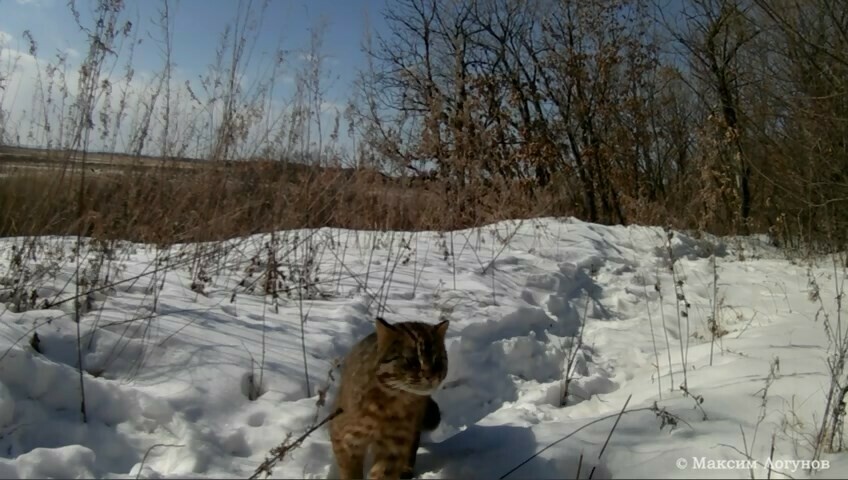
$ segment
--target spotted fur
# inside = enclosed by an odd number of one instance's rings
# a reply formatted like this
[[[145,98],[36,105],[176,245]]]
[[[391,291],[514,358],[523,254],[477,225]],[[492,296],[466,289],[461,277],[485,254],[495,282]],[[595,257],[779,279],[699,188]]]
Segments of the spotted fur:
[[[448,326],[448,320],[435,325],[418,322],[402,322],[391,325],[381,318],[376,319],[376,331],[356,344],[343,361],[341,381],[335,405],[344,411],[330,423],[330,435],[341,478],[346,479],[362,478],[366,453],[370,448],[374,459],[367,478],[391,479],[411,478],[422,430],[434,430],[440,422],[439,407],[430,396],[445,379],[448,365],[444,339]]]

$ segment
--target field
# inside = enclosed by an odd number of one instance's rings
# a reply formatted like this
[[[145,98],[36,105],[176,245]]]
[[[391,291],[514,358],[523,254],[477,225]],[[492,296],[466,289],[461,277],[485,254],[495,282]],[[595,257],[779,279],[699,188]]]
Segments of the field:
[[[422,229],[480,222],[450,213],[456,203],[444,195],[444,186],[410,178],[390,177],[369,168],[349,168],[266,160],[246,160],[235,162],[214,162],[185,159],[135,158],[120,155],[86,154],[84,170],[81,154],[3,147],[0,154],[0,236],[40,235],[73,235],[81,232],[89,236],[159,243],[223,240],[237,236],[286,228],[334,226],[348,228],[381,229],[389,228]],[[482,212],[492,218],[501,215],[501,208],[495,205],[498,211]],[[486,194],[500,203],[505,200],[490,193]]]
[[[164,159],[147,156],[135,156],[126,154],[112,153],[51,150],[39,148],[16,147],[4,145],[0,147],[0,165],[22,168],[28,168],[49,167],[62,168],[67,166],[80,165],[85,157],[85,163],[92,167],[104,167],[121,168],[130,167],[155,168],[166,162],[175,168],[194,168],[205,165],[201,160],[188,158]]]
[[[371,232],[325,228],[275,232],[210,244],[188,244],[162,248],[141,244],[83,241],[79,265],[74,261],[75,239],[58,237],[3,241],[1,255],[11,259],[2,272],[5,308],[0,316],[0,411],[3,477],[193,478],[250,477],[277,444],[289,443],[331,413],[338,374],[334,366],[355,341],[371,331],[378,313],[391,321],[449,319],[449,378],[435,396],[443,411],[443,423],[423,440],[416,473],[422,478],[688,478],[840,477],[848,473],[846,456],[815,449],[831,383],[826,361],[845,347],[837,297],[844,274],[825,258],[805,266],[757,237],[702,238],[646,227],[607,227],[568,219],[543,218],[448,232]],[[325,427],[320,428],[271,467],[273,478],[328,478],[335,468]],[[825,443],[841,442],[841,431],[824,433]],[[81,385],[85,393],[85,423],[81,415]],[[77,324],[74,298],[81,300]]]

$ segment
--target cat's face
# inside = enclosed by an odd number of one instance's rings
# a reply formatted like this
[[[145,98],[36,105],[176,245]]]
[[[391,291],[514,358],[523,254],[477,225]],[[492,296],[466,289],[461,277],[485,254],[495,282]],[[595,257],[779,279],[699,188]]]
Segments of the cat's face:
[[[403,322],[393,325],[388,324],[385,320],[377,318],[377,337],[381,353],[381,358],[377,370],[377,380],[387,387],[419,395],[429,395],[439,386],[446,376],[448,363],[444,340],[449,321],[444,321],[436,325],[432,325],[420,322]]]

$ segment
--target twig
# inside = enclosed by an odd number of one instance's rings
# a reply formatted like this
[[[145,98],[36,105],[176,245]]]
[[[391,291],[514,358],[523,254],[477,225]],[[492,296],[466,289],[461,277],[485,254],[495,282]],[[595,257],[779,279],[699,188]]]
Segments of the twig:
[[[711,332],[710,355],[710,361],[709,365],[712,366],[713,362],[714,346],[716,338],[716,334],[719,330],[718,309],[718,289],[717,284],[718,280],[717,263],[717,259],[714,248],[712,254],[713,278],[713,292],[712,305],[713,309],[712,316],[712,324],[710,327]]]
[[[680,346],[680,355],[682,366],[683,381],[681,386],[688,387],[688,376],[687,372],[688,368],[689,326],[689,304],[683,291],[683,280],[680,280],[674,267],[677,259],[675,258],[673,248],[671,243],[674,235],[673,231],[669,227],[666,231],[667,238],[666,247],[669,260],[669,268],[672,278],[676,302],[676,306],[675,310],[676,314],[679,340]],[[686,319],[686,334],[683,333],[682,317]],[[687,340],[684,348],[684,338]]]
[[[747,441],[745,437],[744,431],[740,425],[740,429],[742,432],[743,439],[743,443],[745,446],[745,452],[736,447],[731,445],[722,443],[718,443],[717,446],[720,446],[728,448],[736,452],[752,463],[752,465],[758,465],[758,462],[750,456],[748,452]],[[795,478],[787,473],[771,468],[771,465],[769,465],[769,470],[781,475],[787,478],[791,479]],[[752,480],[755,478],[753,470],[751,466],[749,474]]]
[[[298,282],[297,287],[298,295],[297,302],[300,320],[300,335],[304,372],[305,384],[307,397],[311,397],[311,392],[308,368],[307,353],[305,335],[305,325],[307,320],[308,314],[304,315],[303,304],[303,275],[306,270],[306,265],[307,259],[305,256],[309,254],[309,250],[308,245],[303,249],[306,250],[300,274],[298,276]],[[297,248],[293,249],[295,266],[297,263]]]
[[[773,459],[775,447],[775,435],[773,432],[772,439],[770,450],[769,459]],[[767,480],[771,479],[772,470],[772,466],[771,462],[769,462],[767,474]]]
[[[746,458],[750,459],[751,458],[750,454],[748,450],[747,442],[743,427],[740,424],[740,431],[742,435],[743,440],[743,444],[745,448],[745,454]],[[750,470],[750,476],[752,480],[754,480],[754,476],[753,467],[751,467]]]
[[[525,219],[520,219],[514,229],[508,234],[507,238],[503,241],[501,249],[497,253],[493,255],[491,260],[487,266],[483,268],[481,274],[485,274],[489,268],[493,267],[495,263],[506,248],[510,245],[512,240],[517,233],[523,225]],[[494,243],[493,245],[493,252],[494,250]],[[493,242],[495,240],[493,237]]]
[[[263,471],[267,475],[271,475],[271,469],[277,462],[282,460],[287,453],[300,445],[307,437],[343,412],[343,408],[338,408],[318,424],[312,427],[290,444],[284,442],[271,450],[272,456],[264,461],[262,463],[249,478],[251,480],[256,479]]]
[[[135,478],[138,480],[143,469],[146,460],[153,449],[157,447],[176,447],[174,448],[185,447],[181,444],[155,444],[148,448],[145,454],[142,459],[139,469]]]
[[[624,413],[628,404],[632,397],[632,394],[630,394],[627,399],[622,409],[617,417],[615,422],[611,429],[605,442],[598,456],[599,462],[619,422],[621,417]],[[596,469],[596,466],[593,466],[589,476],[590,480],[592,479]]]
[[[80,222],[77,232],[75,250],[74,248],[75,270],[74,276],[75,290],[75,295],[77,299],[74,303],[74,320],[76,327],[76,346],[80,399],[80,410],[82,422],[87,424],[87,418],[85,394],[84,371],[82,350],[81,327],[82,316],[80,296],[80,253],[83,234],[83,230],[85,226],[84,222]],[[83,218],[84,209],[84,185],[86,166],[86,153],[84,150],[82,159],[80,189],[77,206],[79,218]]]
[[[581,452],[578,462],[577,471],[575,478],[578,480],[579,480],[580,476],[583,459],[583,453]]]
[[[585,301],[584,308],[580,330],[575,338],[572,339],[572,343],[569,348],[568,357],[568,361],[566,367],[563,389],[560,396],[560,402],[561,406],[566,406],[569,393],[569,389],[572,378],[572,373],[576,360],[576,356],[583,344],[583,336],[587,319],[588,307],[590,300],[588,293]]]
[[[668,365],[670,381],[670,391],[674,391],[674,385],[672,361],[670,340],[664,312],[664,295],[663,297],[661,282],[658,269],[656,275],[656,282],[654,286],[659,295],[660,310],[663,330],[665,336],[667,357],[668,357]]]
[[[695,406],[700,410],[703,416],[704,421],[709,420],[706,412],[702,406],[702,404],[704,401],[704,397],[700,395],[695,395],[687,388],[685,384],[681,384],[679,389],[684,392],[684,396],[691,396],[695,402]]]
[[[659,356],[653,325],[653,321],[650,306],[650,302],[648,298],[648,294],[646,282],[644,279],[642,282],[646,301],[646,307],[648,315],[650,332],[652,340],[653,348],[655,359],[657,375],[659,400],[662,400],[662,385]]]
[[[547,450],[560,443],[570,438],[586,428],[606,420],[613,418],[619,418],[625,413],[633,413],[645,411],[655,411],[653,407],[642,407],[636,409],[628,410],[598,418],[581,426],[572,432],[546,446],[513,468],[503,475],[498,478],[502,480]]]

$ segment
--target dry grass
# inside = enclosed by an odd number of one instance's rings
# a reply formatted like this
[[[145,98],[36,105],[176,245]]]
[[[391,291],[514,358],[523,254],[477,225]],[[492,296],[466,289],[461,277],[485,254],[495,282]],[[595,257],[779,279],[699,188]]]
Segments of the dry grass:
[[[368,230],[444,230],[477,226],[502,219],[559,213],[551,202],[537,202],[549,206],[538,211],[532,194],[514,186],[481,186],[456,192],[443,183],[388,177],[367,169],[313,168],[275,162],[248,162],[233,164],[210,162],[202,168],[184,169],[173,163],[152,167],[101,169],[90,167],[84,180],[77,166],[30,168],[0,166],[0,236],[73,235],[81,228],[87,237],[117,239],[163,244],[219,240],[257,233],[296,228],[333,227]],[[83,191],[83,213],[78,210],[80,187]]]

